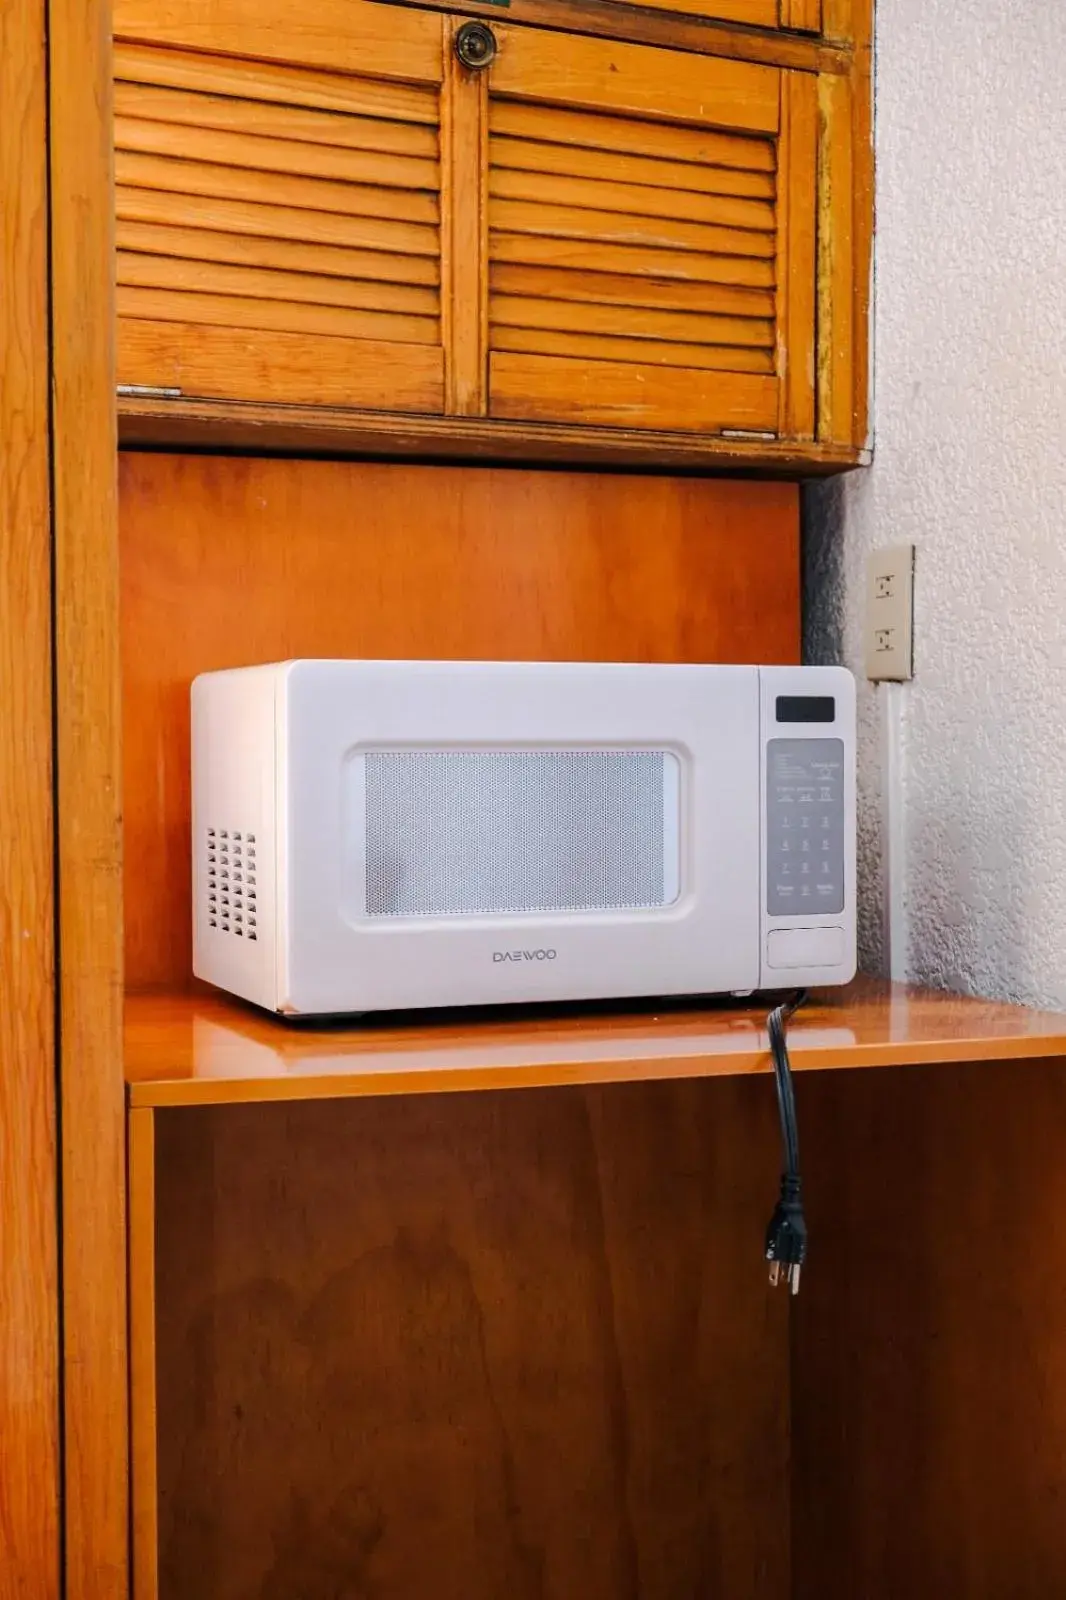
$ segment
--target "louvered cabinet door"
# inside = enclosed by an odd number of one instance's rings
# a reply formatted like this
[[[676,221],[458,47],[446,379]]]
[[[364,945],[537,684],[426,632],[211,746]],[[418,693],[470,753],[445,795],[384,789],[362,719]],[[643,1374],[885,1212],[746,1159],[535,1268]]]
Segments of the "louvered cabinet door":
[[[502,26],[488,84],[488,344],[490,416],[499,418],[806,439],[813,437],[817,93],[815,76],[713,57]]]
[[[115,0],[118,371],[120,386],[160,388],[191,396],[433,413],[444,408],[444,360],[441,311],[440,128],[443,40],[440,15],[347,0]]]

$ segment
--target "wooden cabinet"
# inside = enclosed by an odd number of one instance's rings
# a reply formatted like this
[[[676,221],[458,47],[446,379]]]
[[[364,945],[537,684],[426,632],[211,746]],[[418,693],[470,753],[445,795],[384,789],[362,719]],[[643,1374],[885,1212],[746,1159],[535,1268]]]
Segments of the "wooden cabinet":
[[[815,69],[729,53],[717,54],[362,0],[329,0],[310,11],[298,0],[117,0],[115,59],[118,359],[121,412],[154,423],[154,441],[184,442],[190,418],[225,443],[227,420],[271,422],[275,431],[328,424],[335,445],[389,442],[390,416],[403,415],[402,448],[475,446],[571,460],[574,442],[649,452],[674,437],[697,456],[730,452],[856,455],[862,422],[854,347],[866,337],[852,302],[864,230],[853,227],[843,252],[833,241],[834,216],[852,174],[853,103]],[[462,65],[456,44],[472,26],[490,34],[484,70]],[[771,24],[761,0],[750,0],[751,20]]]
[[[121,0],[116,9],[115,104],[119,382],[237,400],[442,412],[445,364],[441,312],[441,20],[434,14],[360,3],[316,7],[317,25],[304,23],[305,6],[275,2],[261,24],[240,0],[219,6]],[[241,59],[249,47],[262,59]]]
[[[806,438],[813,436],[814,244],[817,98],[814,76],[748,63],[527,29],[501,28],[499,59],[488,73],[488,408],[490,416],[669,430],[741,431]]]

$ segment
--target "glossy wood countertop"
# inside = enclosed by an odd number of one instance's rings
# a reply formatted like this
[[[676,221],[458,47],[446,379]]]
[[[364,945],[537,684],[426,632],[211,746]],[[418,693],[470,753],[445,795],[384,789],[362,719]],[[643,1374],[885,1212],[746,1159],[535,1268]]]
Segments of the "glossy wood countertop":
[[[164,1106],[441,1092],[744,1074],[769,1070],[764,1002],[692,1005],[642,1003],[610,1007],[438,1013],[342,1025],[312,1026],[284,1021],[216,993],[131,995],[126,1003],[125,1068],[131,1106]],[[808,1070],[1066,1056],[1066,1015],[861,979],[844,989],[819,991],[790,1027],[793,1067]]]

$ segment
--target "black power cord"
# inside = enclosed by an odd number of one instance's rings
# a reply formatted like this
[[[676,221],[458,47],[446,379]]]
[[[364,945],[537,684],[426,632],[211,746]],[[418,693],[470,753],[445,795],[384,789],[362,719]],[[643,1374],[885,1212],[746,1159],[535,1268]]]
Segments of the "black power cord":
[[[807,1254],[807,1228],[803,1209],[794,1090],[786,1036],[788,1022],[809,996],[804,988],[770,1011],[767,1023],[777,1094],[784,1159],[780,1196],[767,1230],[765,1256],[770,1263],[770,1283],[775,1286],[783,1280],[793,1294],[798,1293],[801,1269]]]

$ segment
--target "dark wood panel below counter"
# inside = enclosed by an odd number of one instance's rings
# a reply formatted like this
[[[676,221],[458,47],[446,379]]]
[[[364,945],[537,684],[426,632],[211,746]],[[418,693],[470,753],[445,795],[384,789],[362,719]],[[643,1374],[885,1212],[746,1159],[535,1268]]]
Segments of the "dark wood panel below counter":
[[[768,1291],[759,1244],[778,1164],[775,1113],[768,1084],[739,1080],[281,1106],[232,1106],[156,1112],[160,1600],[324,1600],[369,1595],[388,1600],[787,1600],[788,1576],[788,1302]]]
[[[1066,1061],[1059,1059],[810,1076],[802,1084],[801,1127],[813,1258],[792,1318],[794,1600],[1046,1600],[1065,1593],[1066,1411]]]

